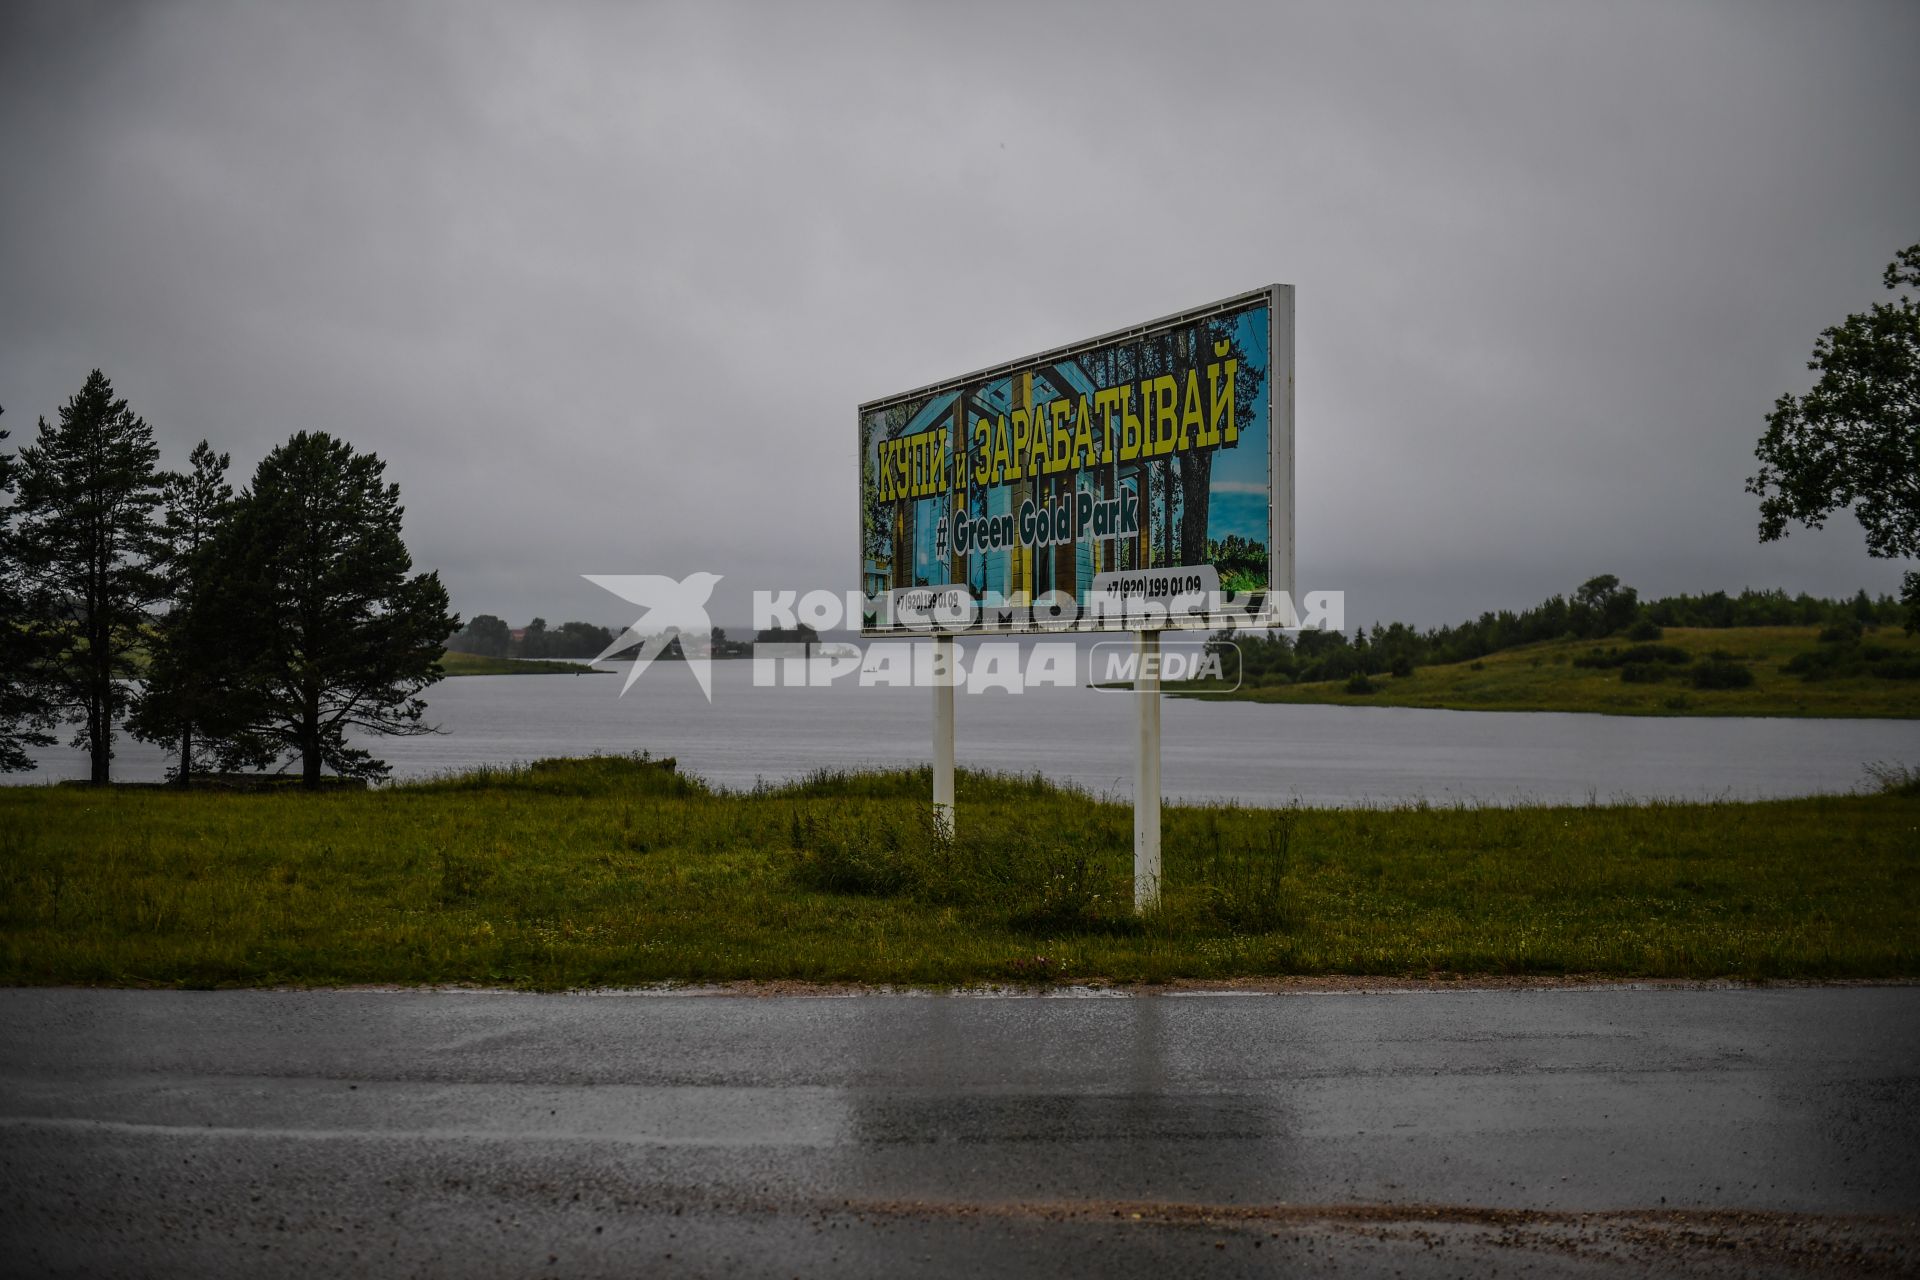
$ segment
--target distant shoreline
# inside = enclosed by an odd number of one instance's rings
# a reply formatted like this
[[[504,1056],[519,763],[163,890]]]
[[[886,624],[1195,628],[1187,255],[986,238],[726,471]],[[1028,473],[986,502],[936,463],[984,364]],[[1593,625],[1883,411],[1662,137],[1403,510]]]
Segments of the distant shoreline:
[[[483,656],[447,650],[439,661],[443,672],[448,677],[507,675],[533,675],[603,673],[602,669],[583,662],[535,659],[521,659]]]
[[[1560,640],[1502,650],[1471,661],[1420,667],[1408,675],[1375,674],[1367,678],[1364,690],[1339,679],[1308,683],[1256,682],[1252,675],[1236,690],[1167,683],[1165,693],[1205,700],[1475,711],[1587,713],[1618,716],[1920,719],[1920,678],[1882,678],[1862,671],[1808,681],[1788,666],[1835,647],[1820,640],[1820,627],[1784,627],[1668,628],[1650,646],[1674,651],[1667,660],[1636,664],[1635,674],[1654,676],[1639,683],[1623,679],[1624,660],[1631,660],[1636,643],[1616,636],[1605,640]],[[1691,678],[1691,666],[1718,654],[1751,672],[1752,684],[1737,688],[1697,688]],[[1867,634],[1864,647],[1876,653],[1885,650],[1891,663],[1920,661],[1920,638],[1885,625]]]
[[[503,658],[477,655],[447,650],[440,660],[444,675],[451,677],[507,675],[523,675],[609,673],[609,668],[593,665],[596,660]],[[716,662],[748,660],[751,654],[714,654],[709,659]],[[656,656],[655,661],[671,662],[684,660],[678,653],[668,653]],[[631,654],[613,654],[607,661],[629,661]]]

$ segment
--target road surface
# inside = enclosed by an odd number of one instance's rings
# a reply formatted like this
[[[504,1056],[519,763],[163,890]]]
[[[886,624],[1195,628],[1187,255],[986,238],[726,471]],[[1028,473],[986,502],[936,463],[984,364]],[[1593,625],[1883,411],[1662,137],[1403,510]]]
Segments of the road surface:
[[[380,991],[264,992],[0,990],[0,1270],[25,1275],[1010,1275],[1327,1274],[1376,1275],[1915,1274],[1920,1257],[1920,987],[1683,989],[1614,987],[1102,998],[870,995],[846,998]]]

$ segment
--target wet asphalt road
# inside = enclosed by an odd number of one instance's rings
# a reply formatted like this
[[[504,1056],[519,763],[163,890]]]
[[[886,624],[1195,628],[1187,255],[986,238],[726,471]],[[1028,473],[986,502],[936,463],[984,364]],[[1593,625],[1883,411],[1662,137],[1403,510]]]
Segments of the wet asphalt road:
[[[935,1274],[1554,1274],[1873,1272],[1920,1268],[1920,987],[1743,990],[1625,989],[1061,998],[866,996],[854,998],[354,992],[0,991],[0,1269],[12,1274],[852,1275]]]

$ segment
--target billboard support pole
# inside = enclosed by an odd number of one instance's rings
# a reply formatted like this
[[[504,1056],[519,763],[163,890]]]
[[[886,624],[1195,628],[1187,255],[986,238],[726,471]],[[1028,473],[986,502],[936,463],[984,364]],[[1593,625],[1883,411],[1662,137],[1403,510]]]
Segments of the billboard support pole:
[[[1135,633],[1135,686],[1137,711],[1136,762],[1134,789],[1134,898],[1136,911],[1144,912],[1156,906],[1160,897],[1161,867],[1160,637],[1157,631],[1140,630]]]
[[[955,743],[954,664],[954,642],[951,636],[937,634],[933,639],[934,701],[932,785],[935,824],[942,835],[950,839],[954,830],[955,789],[954,778]]]
[[[1259,548],[1264,546],[1266,575],[1256,607],[1231,619],[1242,629],[1294,629],[1295,289],[1276,283],[858,406],[859,550],[862,636],[911,638],[918,684],[922,658],[944,668],[934,683],[932,810],[936,826],[951,835],[956,817],[953,667],[966,662],[960,636],[1002,632],[1037,635],[1060,628],[1063,610],[1034,604],[1059,592],[1077,607],[1065,624],[1135,635],[1134,899],[1138,911],[1153,911],[1162,900],[1161,686],[1164,631],[1210,628],[1215,624],[1171,609],[1173,601],[1259,587]],[[1024,608],[999,610],[991,625],[971,614],[974,590]],[[966,616],[943,623],[922,615],[962,604]],[[980,678],[969,690],[999,683],[997,663]],[[1261,496],[1265,501],[1264,545],[1259,526]]]

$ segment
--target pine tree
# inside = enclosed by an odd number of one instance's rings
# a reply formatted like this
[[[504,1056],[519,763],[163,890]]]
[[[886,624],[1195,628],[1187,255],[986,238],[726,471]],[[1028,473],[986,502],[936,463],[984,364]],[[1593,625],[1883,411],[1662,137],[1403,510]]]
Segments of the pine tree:
[[[81,724],[74,743],[89,751],[91,782],[109,782],[114,724],[132,696],[127,682],[136,672],[132,656],[142,641],[150,603],[162,593],[153,561],[160,550],[152,516],[162,497],[155,468],[158,452],[148,423],[132,413],[100,370],[93,369],[80,392],[61,408],[57,427],[40,420],[37,441],[19,451],[17,525],[12,539],[25,587],[27,626],[32,642],[42,647],[52,710],[77,714]]]
[[[195,770],[260,762],[256,745],[244,731],[250,716],[243,655],[237,653],[201,605],[209,580],[217,571],[213,556],[215,541],[233,508],[233,490],[226,477],[231,455],[215,452],[205,439],[192,450],[188,471],[164,477],[165,515],[160,527],[163,549],[158,562],[170,610],[153,625],[144,687],[129,718],[129,730],[138,738],[174,748],[178,758],[170,773],[178,786],[188,786]]]
[[[39,665],[33,633],[28,624],[24,587],[12,539],[13,494],[16,463],[13,454],[0,451],[0,772],[22,771],[34,766],[30,748],[48,745],[54,740],[47,730],[53,719],[45,691],[38,685]],[[0,429],[0,441],[7,440],[9,433]]]
[[[347,734],[412,735],[430,732],[419,693],[442,676],[438,662],[446,637],[461,626],[448,612],[448,595],[434,572],[409,576],[412,562],[402,539],[398,486],[383,482],[384,462],[324,433],[301,432],[266,456],[216,539],[210,562],[218,567],[196,607],[247,667],[232,695],[247,699],[248,730],[268,753],[299,757],[304,785],[317,788],[324,768],[350,777],[384,777],[389,766],[347,741]]]

